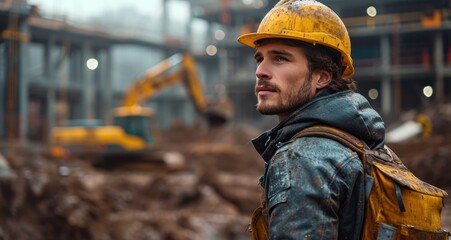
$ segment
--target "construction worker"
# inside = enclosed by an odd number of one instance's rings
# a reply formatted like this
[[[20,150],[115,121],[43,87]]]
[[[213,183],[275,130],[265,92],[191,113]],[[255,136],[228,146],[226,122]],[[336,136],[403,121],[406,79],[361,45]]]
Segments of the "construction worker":
[[[264,175],[260,179],[260,183],[265,191],[262,198],[262,206],[255,211],[250,226],[252,239],[351,239],[359,239],[364,217],[365,194],[364,187],[364,174],[361,161],[355,153],[334,140],[318,137],[307,137],[292,139],[293,135],[301,130],[314,125],[328,125],[351,134],[367,143],[370,147],[383,146],[385,130],[383,120],[363,96],[355,92],[355,83],[350,78],[354,73],[351,55],[351,45],[347,29],[339,17],[331,9],[319,2],[312,0],[282,0],[269,11],[260,24],[257,32],[242,35],[237,39],[240,43],[255,48],[256,76],[255,92],[258,102],[256,108],[263,115],[278,115],[279,124],[252,140],[254,146],[266,163]]]

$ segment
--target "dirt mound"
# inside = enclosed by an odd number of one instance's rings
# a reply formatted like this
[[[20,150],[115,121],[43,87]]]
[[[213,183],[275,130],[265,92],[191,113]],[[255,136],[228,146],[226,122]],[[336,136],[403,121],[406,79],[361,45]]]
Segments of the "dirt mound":
[[[224,129],[190,129],[186,128],[174,129],[166,133],[160,149],[177,150],[185,156],[188,166],[182,171],[127,171],[122,169],[108,170],[93,168],[89,163],[76,159],[57,161],[45,158],[39,155],[17,153],[7,157],[14,174],[1,180],[0,203],[0,239],[185,239],[248,239],[247,224],[254,207],[258,205],[259,189],[257,182],[263,168],[263,164],[248,142],[256,130],[243,126],[230,126]]]
[[[255,206],[259,204],[260,191],[257,181],[263,170],[263,163],[251,145],[250,139],[258,135],[260,131],[245,125],[231,125],[223,128],[208,129],[199,127],[177,127],[162,133],[158,145],[159,150],[176,151],[182,154],[186,161],[185,169],[178,171],[168,171],[164,169],[137,169],[131,170],[121,169],[107,170],[95,168],[87,162],[79,159],[69,159],[58,161],[46,158],[41,155],[19,151],[14,154],[6,156],[12,171],[10,175],[0,173],[0,239],[71,240],[84,239],[106,240],[113,239],[181,239],[185,240],[210,239],[249,239],[247,227],[250,216]],[[449,168],[451,143],[448,136],[436,134],[427,140],[415,139],[391,145],[407,166],[420,178],[442,188],[448,189],[451,185],[451,176],[448,172]],[[451,227],[451,219],[447,218],[444,226]],[[445,209],[443,213],[449,213],[450,209]]]
[[[424,140],[422,139],[416,139],[405,142],[389,145],[401,159],[406,166],[419,178],[441,188],[447,188],[451,186],[451,175],[449,174],[451,159],[451,139],[447,137],[436,135]]]
[[[426,131],[427,134],[421,134],[412,138],[396,143],[388,143],[388,146],[392,148],[410,170],[421,179],[440,187],[447,188],[451,186],[451,176],[449,173],[449,163],[451,163],[451,104],[437,104],[428,107],[421,111],[412,111],[405,114],[400,117],[400,123],[418,119],[417,116],[422,116],[423,131]]]

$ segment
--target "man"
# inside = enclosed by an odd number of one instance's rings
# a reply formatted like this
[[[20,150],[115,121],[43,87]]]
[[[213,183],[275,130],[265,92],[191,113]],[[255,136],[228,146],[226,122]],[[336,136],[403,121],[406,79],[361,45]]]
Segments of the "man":
[[[365,198],[363,181],[364,175],[362,164],[357,155],[336,141],[318,137],[307,137],[292,139],[293,135],[301,130],[314,125],[327,125],[343,130],[365,141],[370,147],[383,146],[385,130],[382,119],[363,96],[354,92],[355,88],[353,81],[349,79],[354,73],[351,56],[351,46],[347,30],[340,18],[330,9],[321,3],[311,0],[282,0],[264,17],[256,33],[244,34],[238,38],[238,42],[257,49],[254,56],[257,63],[255,93],[258,100],[257,109],[261,114],[278,116],[279,124],[253,140],[253,144],[266,163],[265,172],[259,182],[265,190],[263,200],[263,214],[268,225],[269,239],[359,239],[363,222]],[[253,220],[259,218],[254,215]]]

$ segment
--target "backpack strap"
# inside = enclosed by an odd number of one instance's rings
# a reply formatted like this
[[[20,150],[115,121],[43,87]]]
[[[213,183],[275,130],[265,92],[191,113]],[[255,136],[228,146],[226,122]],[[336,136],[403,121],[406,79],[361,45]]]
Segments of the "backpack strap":
[[[337,128],[332,127],[323,125],[317,125],[310,127],[306,128],[296,133],[291,139],[310,136],[313,137],[321,137],[328,138],[334,140],[359,153],[362,152],[366,144],[362,141],[356,137],[348,133]]]
[[[362,162],[364,169],[366,169],[366,159],[365,154],[367,151],[371,151],[368,147],[365,142],[354,136],[348,133],[337,128],[332,127],[324,125],[316,125],[311,127],[306,128],[296,133],[291,139],[299,138],[304,137],[321,137],[326,138],[337,141],[346,147],[357,153]]]

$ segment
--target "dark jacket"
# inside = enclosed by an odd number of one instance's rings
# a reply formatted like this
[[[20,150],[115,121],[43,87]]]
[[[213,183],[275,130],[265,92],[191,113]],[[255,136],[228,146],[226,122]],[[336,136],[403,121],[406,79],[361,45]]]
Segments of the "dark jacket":
[[[384,124],[378,113],[373,109],[365,98],[359,94],[349,91],[335,93],[325,90],[298,109],[285,120],[272,129],[252,140],[254,146],[266,163],[265,175],[259,180],[266,191],[267,208],[269,213],[269,225],[270,239],[307,239],[311,240],[322,239],[326,240],[339,239],[359,239],[364,215],[365,198],[363,181],[364,177],[363,168],[360,160],[356,154],[339,143],[329,139],[314,137],[307,137],[290,140],[294,134],[307,127],[320,124],[335,127],[347,132],[365,141],[370,147],[383,146],[385,133]]]

